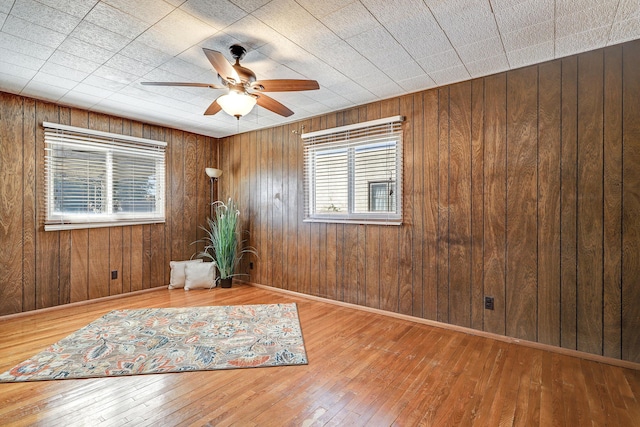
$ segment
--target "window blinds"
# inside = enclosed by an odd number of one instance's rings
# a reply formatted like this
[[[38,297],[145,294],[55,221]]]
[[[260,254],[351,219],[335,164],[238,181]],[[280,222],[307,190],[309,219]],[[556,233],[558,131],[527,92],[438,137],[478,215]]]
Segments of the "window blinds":
[[[402,220],[402,135],[401,124],[404,118],[400,115],[390,118],[316,132],[303,134],[304,146],[304,157],[305,221],[373,223],[382,224],[400,224]]]
[[[52,123],[44,122],[45,134],[45,230],[53,230],[164,222],[165,178],[165,142],[114,134]]]

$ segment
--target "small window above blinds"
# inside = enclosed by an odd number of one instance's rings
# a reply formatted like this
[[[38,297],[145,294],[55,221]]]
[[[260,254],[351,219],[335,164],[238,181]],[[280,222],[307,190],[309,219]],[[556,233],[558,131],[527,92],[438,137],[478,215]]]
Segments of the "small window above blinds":
[[[401,124],[404,119],[401,115],[393,117],[315,132],[303,134],[304,146],[304,157],[305,221],[320,222],[366,223],[397,225],[402,224],[402,133]]]
[[[44,121],[45,137],[45,230],[54,230],[165,222],[165,142],[103,132],[52,123]]]

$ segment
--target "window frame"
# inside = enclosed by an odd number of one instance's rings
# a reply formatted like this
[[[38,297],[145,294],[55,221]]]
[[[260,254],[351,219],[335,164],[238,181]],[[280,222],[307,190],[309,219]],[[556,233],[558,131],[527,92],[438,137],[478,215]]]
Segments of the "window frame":
[[[166,142],[111,133],[47,122],[43,122],[45,144],[44,227],[46,231],[160,223],[165,223],[166,182]],[[97,213],[62,211],[56,208],[56,183],[62,175],[61,169],[64,159],[63,153],[76,151],[91,153],[104,153],[104,161],[95,159],[88,161],[105,167],[103,175],[98,177],[102,181],[105,194],[102,198],[103,204],[101,211]],[[130,159],[142,159],[151,165],[148,169],[154,172],[148,177],[153,179],[155,208],[151,211],[137,211],[117,212],[115,192],[118,162],[114,161],[114,157],[125,162]],[[81,171],[80,161],[77,166],[70,162],[71,174]],[[135,179],[124,173],[119,179]],[[90,197],[83,192],[83,200],[89,201]]]
[[[304,145],[304,222],[347,223],[389,225],[401,225],[403,220],[402,206],[403,138],[402,124],[404,116],[394,116],[388,118],[314,132],[302,134]],[[393,180],[395,184],[395,211],[369,211],[369,190],[368,181],[356,174],[356,160],[359,147],[375,149],[376,145],[394,149],[394,156],[389,173],[393,176]],[[347,155],[346,166],[340,169],[340,177],[344,176],[345,167],[347,171],[347,212],[319,212],[316,206],[317,196],[317,156],[325,152],[336,151],[341,149],[346,150]],[[356,190],[356,186],[366,184],[367,211],[358,211],[356,207],[357,196],[362,196]],[[378,177],[375,181],[383,181]],[[329,184],[330,180],[322,183]]]

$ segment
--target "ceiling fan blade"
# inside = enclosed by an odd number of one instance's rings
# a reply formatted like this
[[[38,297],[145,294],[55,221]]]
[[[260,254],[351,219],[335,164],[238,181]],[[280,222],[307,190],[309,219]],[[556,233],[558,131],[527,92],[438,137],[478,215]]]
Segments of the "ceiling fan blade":
[[[194,87],[207,87],[213,89],[225,89],[225,86],[218,85],[207,83],[200,83],[178,82],[141,82],[142,85],[153,86],[171,86]]]
[[[317,81],[313,80],[282,79],[281,79],[276,79],[272,80],[261,80],[255,81],[252,85],[253,89],[263,92],[275,92],[298,91],[315,90],[319,89],[319,85]]]
[[[254,94],[257,98],[257,103],[258,105],[284,117],[288,117],[294,114],[291,110],[279,102],[274,99],[263,94]]]
[[[225,57],[220,52],[205,48],[202,49],[215,70],[223,79],[228,81],[231,80],[235,83],[240,83],[240,78],[237,72]]]
[[[217,99],[213,101],[204,113],[204,115],[214,115],[220,111],[221,111],[221,106],[217,103]]]

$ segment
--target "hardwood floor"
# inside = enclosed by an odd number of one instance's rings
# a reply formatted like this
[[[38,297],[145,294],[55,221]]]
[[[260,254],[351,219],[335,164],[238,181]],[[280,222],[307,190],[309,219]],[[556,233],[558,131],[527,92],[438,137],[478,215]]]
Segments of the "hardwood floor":
[[[448,330],[235,283],[233,288],[208,291],[159,290],[22,316],[0,318],[0,371],[4,371],[113,309],[297,302],[309,361],[307,366],[282,367],[11,384],[0,384],[0,424],[58,426],[80,425],[103,426],[142,425],[225,425],[256,426],[385,425],[568,426],[600,425],[631,426],[640,424],[640,372],[532,348]]]

